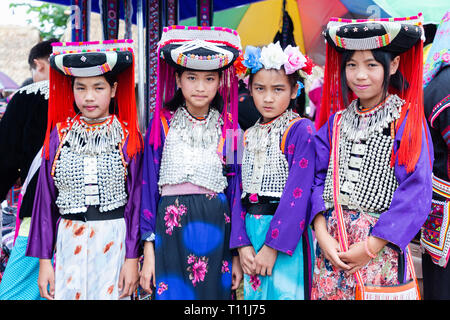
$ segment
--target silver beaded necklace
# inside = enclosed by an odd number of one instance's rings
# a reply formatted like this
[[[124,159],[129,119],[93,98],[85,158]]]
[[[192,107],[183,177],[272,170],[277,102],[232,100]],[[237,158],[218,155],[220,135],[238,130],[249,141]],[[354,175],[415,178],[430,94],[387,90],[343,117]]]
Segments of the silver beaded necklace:
[[[215,109],[211,108],[205,119],[200,120],[191,115],[185,107],[178,108],[170,122],[170,127],[165,142],[162,155],[160,171],[160,177],[158,183],[161,192],[163,185],[174,185],[188,182],[200,186],[218,193],[222,192],[227,186],[227,180],[223,173],[223,164],[220,157],[217,153],[217,149],[222,132],[223,121],[219,112]]]
[[[249,193],[256,193],[262,196],[267,196],[280,197],[283,191],[288,177],[289,169],[286,157],[282,152],[280,148],[281,139],[288,126],[291,121],[300,116],[292,110],[287,110],[277,118],[268,124],[263,124],[260,119],[253,127],[249,128],[245,136],[242,169],[242,182],[243,188],[242,199]]]
[[[60,144],[59,155],[55,161],[55,168],[54,181],[59,193],[56,202],[61,214],[68,214],[86,212],[89,205],[98,205],[100,212],[110,211],[126,204],[127,198],[125,185],[126,171],[126,165],[121,151],[124,134],[121,124],[115,116],[111,116],[104,119],[98,119],[101,123],[88,123],[89,119],[76,117],[69,121],[69,125],[65,135]]]
[[[355,209],[368,214],[376,216],[389,208],[393,195],[398,185],[394,172],[390,165],[391,154],[394,140],[390,134],[383,133],[384,129],[389,128],[393,121],[399,118],[404,101],[395,95],[390,95],[384,102],[369,112],[363,113],[359,111],[356,99],[342,113],[340,128],[339,163],[340,188],[339,203],[351,209]],[[331,157],[325,182],[323,197],[327,208],[334,208],[333,197],[333,181],[332,176],[333,160]]]

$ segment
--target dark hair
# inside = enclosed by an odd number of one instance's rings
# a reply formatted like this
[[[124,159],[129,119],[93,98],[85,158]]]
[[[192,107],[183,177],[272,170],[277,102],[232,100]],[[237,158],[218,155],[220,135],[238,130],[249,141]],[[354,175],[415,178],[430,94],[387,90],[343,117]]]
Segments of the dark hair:
[[[380,50],[371,50],[373,55],[374,59],[382,65],[384,71],[383,86],[383,94],[379,102],[383,101],[386,97],[388,93],[388,89],[390,86],[395,89],[401,92],[407,89],[409,86],[407,82],[404,78],[398,68],[396,73],[392,75],[389,74],[390,68],[390,64],[397,55],[386,51]],[[341,70],[340,68],[341,84],[341,89],[345,105],[349,104],[348,98],[349,94],[349,88],[347,84],[346,71],[346,64],[352,57],[356,51],[354,50],[346,50],[342,53]]]
[[[36,63],[35,65],[34,59],[48,59],[50,55],[52,52],[52,48],[51,43],[56,42],[60,41],[59,40],[55,38],[54,38],[41,42],[32,47],[29,53],[28,60],[29,67],[33,69],[36,68]]]
[[[112,74],[111,72],[108,72],[102,75],[111,87],[113,87],[115,82],[117,82],[116,75]],[[111,98],[109,106],[109,114],[118,114],[118,106],[116,100],[113,98]],[[73,103],[73,107],[76,114],[80,113],[80,111],[75,102],[75,100]],[[72,77],[71,82],[72,80],[72,90],[73,88],[76,77]]]
[[[298,113],[300,114],[304,113],[305,100],[304,96],[305,92],[303,87],[301,90],[301,95],[295,99],[291,99],[290,103],[289,104],[288,109],[292,109]],[[297,73],[299,72],[294,72],[290,74],[286,74],[287,78],[292,90],[298,82],[304,83],[304,81],[302,77]],[[253,82],[254,76],[257,72],[255,73],[250,73],[248,83],[248,87],[251,92],[251,87]],[[283,69],[284,71],[284,67],[282,67]]]
[[[178,88],[174,94],[174,96],[169,101],[165,103],[165,108],[170,111],[174,111],[176,110],[185,103],[185,99],[182,92],[181,88]],[[221,113],[223,109],[224,103],[223,99],[219,92],[217,92],[215,96],[211,102],[211,108],[213,108],[217,110]],[[178,76],[179,78],[187,70],[183,69],[176,69],[175,72]],[[218,72],[219,78],[221,78],[222,72],[220,71],[215,71]]]

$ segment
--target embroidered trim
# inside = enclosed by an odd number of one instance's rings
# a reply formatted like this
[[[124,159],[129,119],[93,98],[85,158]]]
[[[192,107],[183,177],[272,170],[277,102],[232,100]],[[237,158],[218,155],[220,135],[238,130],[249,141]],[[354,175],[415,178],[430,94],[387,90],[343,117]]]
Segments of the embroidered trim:
[[[421,230],[421,237],[420,242],[423,248],[430,256],[433,262],[434,263],[444,268],[446,267],[450,256],[450,222],[449,218],[450,212],[450,201],[439,201],[433,199],[431,212]]]
[[[49,80],[46,80],[42,81],[36,82],[26,86],[19,89],[19,93],[26,91],[26,94],[34,93],[35,94],[40,93],[38,94],[44,95],[45,100],[48,100],[49,96]]]
[[[428,119],[432,128],[436,128],[434,126],[434,122],[439,115],[448,107],[450,106],[450,94],[447,95],[447,96],[434,106],[430,115]]]
[[[362,140],[366,140],[375,132],[382,132],[384,128],[388,128],[392,121],[399,119],[401,111],[401,107],[406,102],[397,96],[398,95],[393,94],[388,96],[384,103],[370,111],[371,112],[361,113],[358,109],[358,101],[354,100],[342,114],[342,133],[346,135],[347,139],[350,141],[358,142]]]

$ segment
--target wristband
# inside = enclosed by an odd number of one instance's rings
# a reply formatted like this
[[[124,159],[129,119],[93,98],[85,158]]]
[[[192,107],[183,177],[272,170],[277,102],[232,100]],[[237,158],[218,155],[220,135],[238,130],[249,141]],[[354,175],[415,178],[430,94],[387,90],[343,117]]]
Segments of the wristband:
[[[365,241],[364,246],[365,244],[365,249],[366,253],[369,257],[373,259],[377,257],[377,255],[370,252],[368,246],[368,237]]]

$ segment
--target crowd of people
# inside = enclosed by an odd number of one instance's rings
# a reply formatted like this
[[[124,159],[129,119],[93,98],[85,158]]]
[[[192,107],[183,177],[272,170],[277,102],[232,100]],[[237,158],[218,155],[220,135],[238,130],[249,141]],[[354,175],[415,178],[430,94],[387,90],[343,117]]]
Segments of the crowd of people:
[[[4,198],[19,178],[21,183],[14,244],[0,284],[0,300],[112,300],[148,297],[158,300],[226,300],[236,298],[235,291],[242,287],[244,300],[383,300],[450,299],[450,273],[447,268],[450,246],[449,93],[449,42],[450,12],[445,14],[424,64],[422,17],[356,20],[332,18],[323,34],[326,41],[326,59],[320,107],[313,120],[306,116],[298,98],[305,95],[304,83],[311,77],[314,62],[294,45],[281,45],[279,41],[260,47],[248,46],[243,50],[238,33],[230,28],[173,26],[164,28],[158,46],[157,89],[153,115],[144,134],[139,129],[135,95],[135,56],[129,39],[62,44],[55,39],[37,44],[29,54],[33,83],[15,92],[0,123],[0,149],[7,155],[0,157],[0,200]],[[422,262],[424,287],[421,295],[408,243],[419,234],[424,251]],[[239,90],[246,86],[253,110],[243,119]]]

